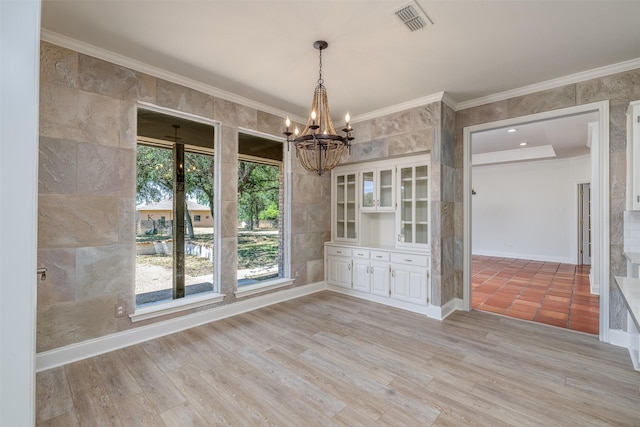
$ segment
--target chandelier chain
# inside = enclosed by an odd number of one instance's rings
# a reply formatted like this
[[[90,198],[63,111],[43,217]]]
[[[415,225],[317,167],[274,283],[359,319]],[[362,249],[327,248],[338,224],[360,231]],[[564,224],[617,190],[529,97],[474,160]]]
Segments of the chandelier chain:
[[[319,49],[319,77],[318,81],[319,85],[323,85],[322,70],[322,52],[323,48]]]

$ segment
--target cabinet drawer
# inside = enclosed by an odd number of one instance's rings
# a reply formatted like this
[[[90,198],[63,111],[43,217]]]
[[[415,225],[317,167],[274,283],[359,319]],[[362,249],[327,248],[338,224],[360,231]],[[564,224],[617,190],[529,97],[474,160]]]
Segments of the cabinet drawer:
[[[327,255],[338,256],[342,256],[351,257],[353,251],[349,248],[339,247],[328,246],[326,247],[327,251]]]
[[[420,266],[429,267],[429,256],[423,255],[410,254],[396,253],[391,253],[391,262],[394,263],[413,265]]]
[[[369,259],[370,253],[370,251],[368,250],[358,249],[354,249],[352,253],[353,258]]]
[[[373,251],[371,251],[370,256],[371,260],[382,261],[389,261],[389,253],[387,252]]]

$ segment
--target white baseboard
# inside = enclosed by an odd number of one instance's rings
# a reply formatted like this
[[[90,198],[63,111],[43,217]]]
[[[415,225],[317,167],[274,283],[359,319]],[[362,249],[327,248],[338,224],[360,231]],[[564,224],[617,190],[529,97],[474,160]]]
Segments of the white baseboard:
[[[609,343],[616,346],[627,348],[629,348],[631,343],[631,338],[629,333],[623,330],[613,329],[609,329]]]
[[[590,272],[589,276],[590,290],[591,294],[598,295],[600,294],[600,290],[599,286],[600,285],[595,283],[593,275]]]
[[[356,297],[362,299],[390,306],[425,315],[429,316],[429,306],[425,306],[401,301],[395,300],[388,297],[375,295],[351,289],[352,288],[344,288],[339,286],[327,285],[327,290]]]
[[[112,351],[214,321],[219,320],[267,306],[318,292],[326,289],[325,281],[292,288],[249,299],[244,300],[156,323],[70,345],[41,353],[36,354],[36,372],[42,371]]]
[[[343,287],[331,285],[327,285],[327,290],[382,304],[425,315],[430,318],[438,320],[443,320],[452,313],[457,310],[464,311],[464,300],[456,298],[447,302],[444,306],[440,307],[432,305],[425,305],[425,306],[397,300],[387,297],[375,295]]]
[[[430,310],[429,317],[439,320],[443,320],[450,315],[455,311],[465,311],[464,300],[459,298],[454,298],[446,303],[440,307],[434,306],[430,306]]]
[[[512,253],[508,252],[492,251],[481,251],[479,252],[473,252],[472,256],[473,255],[482,256],[497,257],[513,259],[522,259],[534,261],[551,262],[563,263],[570,264],[577,264],[577,259],[570,257],[556,257],[540,254]]]

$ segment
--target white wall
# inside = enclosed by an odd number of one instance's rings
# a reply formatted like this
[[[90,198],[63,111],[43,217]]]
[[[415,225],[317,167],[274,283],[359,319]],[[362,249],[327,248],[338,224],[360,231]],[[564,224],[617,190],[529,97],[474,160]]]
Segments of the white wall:
[[[477,194],[472,196],[472,254],[486,255],[577,264],[578,216],[578,183],[590,182],[590,155],[567,159],[559,159],[499,165],[479,166],[472,168],[472,184]]]
[[[37,205],[38,183],[38,91],[40,16],[40,1],[33,0],[13,1],[0,0],[0,282],[0,426],[30,426],[35,424],[35,346]]]

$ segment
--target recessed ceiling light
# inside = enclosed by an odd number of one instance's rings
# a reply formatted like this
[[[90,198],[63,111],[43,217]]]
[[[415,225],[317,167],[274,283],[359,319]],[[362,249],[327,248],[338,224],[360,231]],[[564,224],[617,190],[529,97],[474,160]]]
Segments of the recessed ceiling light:
[[[506,131],[509,133],[513,133],[517,131],[519,129],[515,128],[511,128]]]
[[[524,141],[519,144],[521,146],[527,146],[528,144],[528,143]]]

